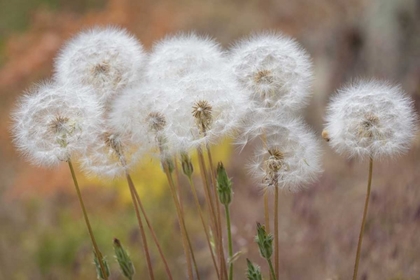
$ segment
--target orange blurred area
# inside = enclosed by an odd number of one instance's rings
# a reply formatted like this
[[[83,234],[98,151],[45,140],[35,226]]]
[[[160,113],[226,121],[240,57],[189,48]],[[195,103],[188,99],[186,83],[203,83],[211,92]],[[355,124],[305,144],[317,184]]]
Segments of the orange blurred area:
[[[0,279],[96,279],[89,241],[68,168],[65,164],[55,169],[43,169],[32,166],[14,149],[10,132],[10,114],[18,97],[33,84],[52,76],[54,58],[65,42],[80,31],[98,25],[118,25],[135,34],[148,51],[157,40],[167,35],[182,31],[207,34],[215,38],[226,48],[236,40],[253,32],[268,30],[280,31],[295,37],[311,54],[314,66],[313,96],[304,116],[316,133],[321,134],[326,105],[331,94],[342,85],[358,77],[376,77],[398,82],[415,101],[417,112],[420,107],[420,2],[416,0],[208,0],[204,1],[182,0],[140,0],[78,1],[52,0],[11,1],[0,0],[0,263]],[[350,161],[336,154],[324,143],[323,173],[318,182],[297,194],[282,194],[280,200],[280,279],[307,280],[335,280],[351,278],[366,188],[368,162]],[[359,271],[360,279],[412,280],[420,278],[420,138],[418,134],[408,155],[375,164],[372,194]],[[111,267],[111,279],[124,279],[113,256],[112,239],[117,236],[129,250],[136,267],[135,279],[147,279],[139,233],[126,182],[122,179],[106,180],[85,177],[77,172],[98,242]],[[215,162],[223,161],[234,184],[234,198],[231,208],[235,252],[243,252],[235,264],[235,279],[245,279],[247,257],[267,271],[267,265],[260,257],[254,240],[256,222],[264,219],[261,191],[247,173],[245,168],[253,149],[240,153],[229,139],[213,148]],[[133,178],[156,230],[176,279],[185,279],[183,252],[174,208],[165,177],[157,160],[145,159],[135,170]],[[186,180],[182,179],[187,223],[200,267],[201,279],[216,279],[200,222]],[[157,279],[167,279],[155,247],[151,246]],[[194,179],[200,187],[200,198],[204,200],[195,160],[196,171]]]

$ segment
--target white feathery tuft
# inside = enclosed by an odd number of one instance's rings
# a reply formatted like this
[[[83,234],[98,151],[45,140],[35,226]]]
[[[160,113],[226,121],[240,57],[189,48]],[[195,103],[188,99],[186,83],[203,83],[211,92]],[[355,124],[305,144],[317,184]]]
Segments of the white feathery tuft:
[[[252,110],[262,110],[279,109],[284,112],[295,112],[307,105],[310,94],[309,90],[312,79],[312,63],[309,55],[295,40],[285,35],[277,33],[263,33],[254,35],[240,41],[233,46],[230,51],[230,60],[231,66],[236,77],[244,89],[250,100]]]
[[[149,58],[149,65],[146,74],[149,79],[153,81],[160,82],[176,81],[181,78],[189,74],[217,69],[224,59],[222,50],[216,41],[208,37],[202,36],[192,33],[187,34],[181,33],[176,35],[167,37],[158,42],[153,48]]]
[[[413,102],[403,91],[400,86],[393,85],[385,81],[371,80],[360,80],[341,89],[331,100],[328,106],[326,117],[326,133],[328,133],[329,143],[336,152],[352,157],[366,157],[379,158],[390,157],[401,154],[407,151],[416,131],[417,117],[413,106]]]
[[[55,62],[55,77],[58,82],[76,84],[93,87],[101,102],[105,104],[109,103],[114,94],[126,87],[138,82],[142,79],[142,72],[146,62],[146,55],[142,46],[136,38],[123,29],[113,27],[101,28],[97,27],[80,33],[70,40],[61,51]]]
[[[92,146],[93,142],[91,134],[101,126],[99,119],[102,110],[97,101],[90,88],[70,84],[62,85],[51,82],[44,82],[34,87],[25,95],[21,99],[16,109],[12,115],[13,121],[13,130],[14,142],[17,147],[32,163],[42,166],[53,166],[58,164],[62,161],[66,161],[75,156],[86,153],[88,147]]]
[[[249,170],[258,181],[262,187],[272,189],[277,186],[280,189],[288,190],[294,192],[303,188],[314,182],[322,171],[320,146],[315,136],[304,124],[301,120],[296,119],[285,122],[270,125],[268,129],[264,131],[264,136],[258,135],[263,141],[256,150],[253,161],[249,166]]]

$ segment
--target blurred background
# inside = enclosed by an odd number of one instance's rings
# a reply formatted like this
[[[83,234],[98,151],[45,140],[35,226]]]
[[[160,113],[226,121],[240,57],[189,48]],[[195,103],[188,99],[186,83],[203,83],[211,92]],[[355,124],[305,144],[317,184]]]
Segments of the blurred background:
[[[420,0],[220,0],[204,1],[182,0],[72,0],[0,0],[0,279],[96,279],[90,243],[69,172],[65,164],[52,170],[33,167],[17,154],[11,142],[9,115],[18,97],[32,84],[51,77],[54,57],[65,41],[83,29],[98,25],[116,25],[129,29],[149,50],[153,43],[166,35],[180,31],[194,31],[214,37],[225,47],[254,31],[269,30],[280,31],[295,37],[306,48],[313,58],[315,74],[311,104],[305,112],[307,120],[318,135],[322,130],[323,118],[328,97],[339,87],[357,77],[384,78],[401,84],[405,91],[413,97],[418,112],[420,104]],[[297,194],[283,194],[280,199],[280,279],[334,280],[351,278],[366,189],[368,162],[350,161],[335,154],[323,142],[325,171],[316,184]],[[408,155],[375,164],[372,194],[361,258],[360,279],[384,279],[395,280],[420,279],[420,137],[417,136]],[[123,279],[113,258],[112,237],[118,237],[129,250],[137,270],[136,279],[147,279],[145,262],[142,253],[138,229],[125,182],[121,180],[103,181],[88,179],[78,174],[93,227],[100,247],[111,266],[111,279]],[[234,183],[235,196],[232,205],[234,249],[243,253],[235,263],[236,279],[245,279],[246,257],[261,265],[266,275],[267,268],[254,243],[255,223],[264,221],[261,191],[253,185],[244,168],[248,155],[239,153],[227,143],[214,148],[215,160],[223,160]],[[176,279],[186,279],[182,269],[184,261],[174,209],[165,179],[156,162],[145,162],[133,176],[165,251]],[[187,226],[192,235],[202,279],[215,279],[200,223],[186,185],[184,195],[188,208]],[[155,247],[151,244],[157,279],[167,279]]]

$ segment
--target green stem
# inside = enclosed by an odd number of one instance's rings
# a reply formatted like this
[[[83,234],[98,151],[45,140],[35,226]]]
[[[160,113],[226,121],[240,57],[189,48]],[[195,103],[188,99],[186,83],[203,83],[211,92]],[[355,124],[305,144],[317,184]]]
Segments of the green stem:
[[[81,194],[79,186],[74,170],[71,160],[69,158],[68,163],[76,190],[78,196],[79,202],[81,206],[85,221],[91,240],[101,269],[102,275],[103,275],[105,280],[109,279],[108,278],[105,267],[103,263],[103,258],[101,252],[100,252],[95,239],[87,214],[83,200]]]
[[[233,248],[231,232],[231,223],[230,216],[229,205],[227,204],[225,204],[225,211],[227,226],[228,241],[229,253],[229,278],[227,279],[232,280],[233,278]]]
[[[267,259],[269,265],[270,271],[270,278],[273,278],[271,279],[275,280],[277,279],[276,277],[276,273],[275,275],[274,269],[272,264],[271,259]]]
[[[360,259],[361,247],[363,239],[363,234],[365,227],[366,219],[368,208],[369,200],[371,191],[371,187],[373,168],[373,160],[374,159],[370,158],[369,169],[369,175],[368,180],[367,191],[364,208],[363,216],[359,237],[356,256],[355,264],[354,269],[353,280],[356,280],[357,278],[359,263]]]
[[[279,195],[278,184],[275,184],[275,193],[274,212],[274,250],[275,274],[279,276],[279,238],[278,219],[278,205]]]

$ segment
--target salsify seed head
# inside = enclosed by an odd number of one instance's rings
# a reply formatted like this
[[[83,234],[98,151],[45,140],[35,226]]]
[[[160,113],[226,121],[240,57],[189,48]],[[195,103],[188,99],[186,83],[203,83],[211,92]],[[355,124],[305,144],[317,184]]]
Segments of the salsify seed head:
[[[56,79],[60,82],[65,82],[90,86],[94,89],[101,102],[108,103],[116,93],[126,87],[138,82],[142,79],[142,72],[145,64],[146,56],[142,46],[135,37],[129,34],[125,30],[114,27],[101,28],[97,27],[95,28],[81,32],[68,42],[61,51],[55,62]]]
[[[176,35],[166,37],[157,43],[153,48],[149,58],[148,68],[146,72],[147,77],[153,81],[162,82],[168,82],[175,81],[197,71],[202,72],[217,69],[224,58],[223,53],[218,43],[208,37],[202,36],[192,33],[181,33]]]
[[[252,163],[248,166],[252,175],[260,184],[264,188],[272,189],[276,187],[294,192],[297,191],[315,181],[322,170],[320,158],[321,156],[319,144],[314,135],[301,120],[295,120],[291,119],[277,124],[272,124],[255,137],[260,142],[257,148]]]
[[[188,151],[201,145],[207,143],[211,144],[216,143],[225,137],[233,133],[237,130],[245,112],[247,100],[244,96],[239,93],[238,85],[232,77],[228,68],[221,64],[218,71],[198,72],[187,76],[181,79],[169,90],[166,99],[170,102],[166,112],[169,125],[167,137],[168,141],[176,152]]]
[[[417,117],[414,109],[412,100],[403,92],[400,86],[393,85],[385,81],[373,80],[360,80],[349,85],[339,90],[337,94],[332,98],[328,106],[326,117],[326,126],[324,131],[328,134],[329,143],[334,150],[349,157],[365,157],[380,158],[391,157],[406,152],[410,145],[416,130]]]
[[[90,88],[67,84],[63,85],[52,82],[45,82],[36,86],[23,96],[13,114],[13,131],[14,141],[17,147],[32,163],[43,166],[51,166],[56,165],[60,162],[69,160],[72,157],[79,154],[85,153],[87,148],[91,146],[93,141],[91,135],[96,130],[102,125],[97,117],[101,115],[102,109],[92,93]]]
[[[266,109],[275,108],[294,112],[304,107],[307,103],[309,95],[309,89],[312,78],[312,64],[309,56],[305,50],[293,39],[285,35],[278,33],[264,33],[262,34],[257,34],[242,40],[235,44],[230,51],[230,58],[231,66],[236,77],[246,91],[243,92],[248,95],[253,104],[254,109]]]

